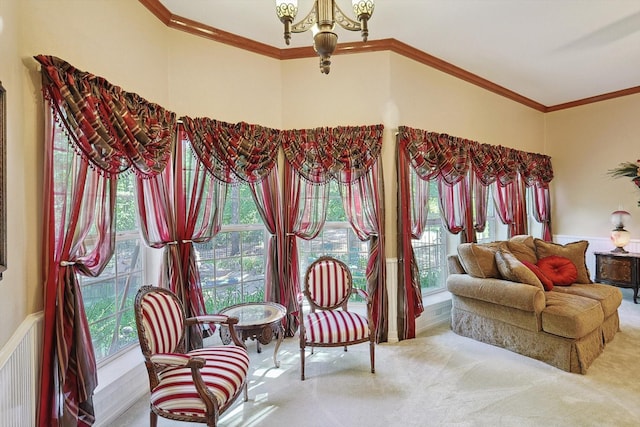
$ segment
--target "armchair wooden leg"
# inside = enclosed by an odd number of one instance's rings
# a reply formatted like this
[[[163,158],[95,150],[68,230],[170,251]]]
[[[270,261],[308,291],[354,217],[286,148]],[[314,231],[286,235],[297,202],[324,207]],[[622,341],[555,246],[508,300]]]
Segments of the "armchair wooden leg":
[[[245,382],[244,387],[244,401],[247,402],[248,400],[248,384],[249,383]]]
[[[375,346],[374,342],[370,342],[370,355],[371,369],[371,373],[375,373]]]
[[[304,380],[305,378],[305,348],[303,347],[300,348],[301,368],[301,380]]]
[[[150,427],[157,427],[157,418],[158,420],[157,414],[155,414],[151,409],[150,414]]]

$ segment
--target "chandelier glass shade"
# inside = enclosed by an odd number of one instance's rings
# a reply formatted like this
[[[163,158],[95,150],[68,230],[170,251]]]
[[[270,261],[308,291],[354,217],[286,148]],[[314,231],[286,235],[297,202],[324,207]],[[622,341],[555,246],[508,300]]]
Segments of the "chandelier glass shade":
[[[284,37],[286,44],[290,45],[291,33],[301,33],[311,29],[313,34],[313,45],[314,49],[320,57],[320,71],[325,74],[329,73],[331,63],[330,59],[337,46],[338,36],[334,31],[336,24],[349,31],[360,31],[364,42],[368,39],[368,21],[373,13],[374,5],[374,0],[352,0],[352,6],[358,21],[353,20],[345,15],[338,5],[335,0],[315,0],[312,10],[300,21],[294,24],[293,22],[296,17],[298,10],[297,0],[276,0],[276,14],[284,26]]]

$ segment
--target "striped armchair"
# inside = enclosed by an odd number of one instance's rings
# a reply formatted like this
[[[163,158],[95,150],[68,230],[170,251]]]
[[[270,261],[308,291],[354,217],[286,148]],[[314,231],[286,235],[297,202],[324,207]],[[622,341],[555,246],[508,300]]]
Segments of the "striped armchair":
[[[139,340],[150,382],[150,427],[156,427],[158,416],[174,420],[192,422],[205,423],[209,426],[216,426],[219,416],[231,406],[242,390],[244,390],[244,400],[247,401],[247,378],[249,363],[249,358],[245,345],[238,338],[233,327],[238,319],[221,315],[209,315],[192,318],[185,318],[182,304],[172,292],[166,289],[150,286],[144,286],[137,292],[134,307]],[[208,347],[185,352],[185,335],[188,327],[197,323],[214,324],[223,324],[227,326],[235,345]]]
[[[299,311],[301,317],[300,332],[301,380],[305,380],[305,348],[310,345],[312,355],[314,347],[343,347],[347,352],[347,346],[360,343],[369,342],[371,372],[375,373],[375,335],[371,312],[372,304],[367,293],[363,290],[352,287],[352,274],[344,262],[331,257],[324,256],[313,262],[306,271],[303,293],[298,297]],[[358,294],[367,301],[367,317],[347,310],[348,301],[352,294]],[[305,315],[303,310],[304,296],[308,302],[310,312]]]

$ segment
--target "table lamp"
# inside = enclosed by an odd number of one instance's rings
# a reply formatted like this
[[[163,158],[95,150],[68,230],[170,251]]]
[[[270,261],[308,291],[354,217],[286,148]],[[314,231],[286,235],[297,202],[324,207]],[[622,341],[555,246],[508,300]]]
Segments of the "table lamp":
[[[611,233],[611,240],[615,247],[611,252],[618,253],[628,253],[624,248],[630,241],[631,236],[629,231],[624,229],[625,223],[630,219],[631,215],[627,211],[621,210],[616,210],[611,215],[611,221],[615,228]]]

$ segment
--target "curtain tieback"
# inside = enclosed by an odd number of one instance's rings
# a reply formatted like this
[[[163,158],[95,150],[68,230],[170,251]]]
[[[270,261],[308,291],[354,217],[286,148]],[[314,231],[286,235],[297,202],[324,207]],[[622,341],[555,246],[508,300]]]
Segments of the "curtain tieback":
[[[72,266],[76,264],[76,262],[72,261],[63,261],[65,260],[61,261],[59,265],[62,267]]]
[[[193,243],[193,240],[186,239],[184,240],[180,241],[183,243]]]
[[[170,241],[172,242],[167,242],[166,245],[177,245],[178,243],[178,241]]]

